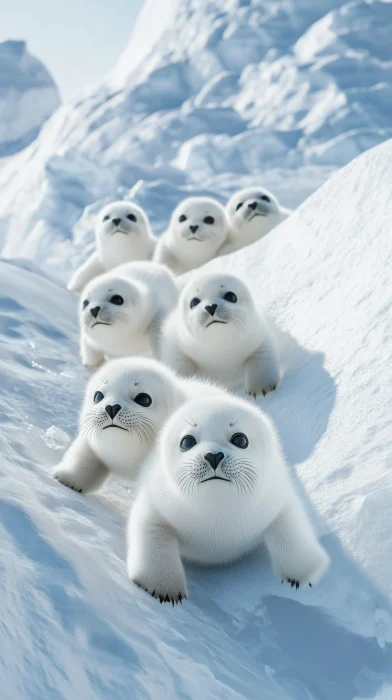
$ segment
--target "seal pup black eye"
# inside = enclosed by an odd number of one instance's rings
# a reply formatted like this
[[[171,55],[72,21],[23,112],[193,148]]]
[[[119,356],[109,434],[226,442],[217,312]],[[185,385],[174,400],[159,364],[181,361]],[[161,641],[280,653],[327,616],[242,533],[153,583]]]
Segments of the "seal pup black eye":
[[[108,221],[110,217],[109,215],[105,215],[103,219],[103,222],[107,221],[107,219]]]
[[[193,308],[199,304],[200,304],[200,299],[196,297],[192,299],[190,303],[190,308]]]
[[[110,298],[109,302],[115,305],[122,305],[124,302],[124,300],[122,296],[118,295],[114,295]]]
[[[144,407],[148,407],[152,404],[152,400],[151,396],[145,393],[140,393],[134,398],[135,403]]]
[[[104,396],[102,392],[98,391],[94,393],[94,403],[98,403],[103,400]]]
[[[183,213],[179,218],[179,222],[181,223],[187,220],[187,218]]]
[[[238,299],[235,293],[228,291],[230,292],[225,293],[224,297],[223,298],[227,301],[231,303],[236,303]]]
[[[180,450],[183,452],[187,451],[194,447],[197,443],[196,439],[191,435],[187,435],[182,438],[182,439],[180,443]]]
[[[271,201],[271,199],[266,195],[261,195],[260,198],[262,200],[270,203]]]
[[[207,224],[209,225],[213,225],[215,223],[215,219],[211,216],[206,216],[203,221]]]
[[[243,202],[239,202],[236,207],[236,211],[237,211],[243,206]]]
[[[82,306],[84,310],[88,305],[89,303],[89,300],[84,300]]]
[[[132,214],[128,214],[127,217],[130,220],[134,222],[137,222],[137,218],[134,214],[130,213]]]
[[[249,446],[249,441],[246,435],[242,433],[235,433],[231,438],[230,442],[237,447],[241,449],[245,449]]]

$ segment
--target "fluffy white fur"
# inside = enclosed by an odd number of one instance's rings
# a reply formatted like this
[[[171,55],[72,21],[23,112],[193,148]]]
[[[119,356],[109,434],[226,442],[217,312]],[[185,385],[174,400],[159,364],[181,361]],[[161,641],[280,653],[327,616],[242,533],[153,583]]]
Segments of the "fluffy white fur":
[[[54,470],[54,477],[67,486],[79,492],[87,492],[99,489],[109,474],[113,473],[127,479],[134,479],[154,444],[159,430],[174,410],[185,401],[196,396],[225,395],[224,389],[209,383],[178,378],[171,370],[155,360],[142,358],[124,358],[109,361],[92,376],[86,388],[83,405],[80,414],[78,435],[64,455],[62,461]]]
[[[293,487],[273,425],[265,415],[245,401],[231,396],[193,400],[182,405],[171,417],[163,429],[149,469],[142,475],[141,484],[129,520],[127,565],[130,579],[162,602],[177,603],[188,595],[182,559],[204,565],[218,565],[237,560],[265,542],[277,576],[294,587],[315,583],[325,571],[329,562],[328,556],[319,543]]]
[[[178,296],[178,290],[172,274],[165,266],[149,262],[134,262],[119,266],[111,272],[98,276],[87,285],[80,298],[79,310],[81,358],[84,365],[90,368],[98,366],[107,358],[150,353],[157,357],[161,327],[164,318],[175,307]]]
[[[270,231],[289,216],[291,212],[280,205],[276,197],[263,187],[250,187],[235,193],[226,205],[226,212],[229,223],[229,234],[227,240],[223,245],[218,254],[221,255],[226,254],[250,244],[265,236]]]
[[[85,285],[98,275],[106,272],[123,263],[136,260],[151,260],[156,243],[156,239],[152,234],[148,218],[145,212],[133,202],[120,201],[109,204],[98,214],[95,233],[96,241],[96,250],[73,274],[68,285],[69,291],[81,292]]]
[[[214,199],[202,197],[187,198],[176,208],[172,216],[169,228],[158,242],[154,257],[155,261],[166,265],[177,275],[184,273],[207,262],[213,258],[226,239],[228,232],[228,225],[224,208]]]
[[[176,370],[185,375],[197,374],[214,378],[231,388],[242,382],[246,391],[250,395],[266,394],[276,388],[280,379],[280,371],[277,351],[272,323],[263,317],[256,309],[250,292],[243,281],[232,275],[217,273],[206,273],[196,277],[186,285],[181,294],[177,306],[163,325],[161,347],[161,359]]]

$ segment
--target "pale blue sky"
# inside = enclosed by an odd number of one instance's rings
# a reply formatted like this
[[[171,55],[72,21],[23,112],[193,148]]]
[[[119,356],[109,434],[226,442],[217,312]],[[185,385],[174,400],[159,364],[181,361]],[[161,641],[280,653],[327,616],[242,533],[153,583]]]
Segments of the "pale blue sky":
[[[30,52],[42,60],[53,76],[65,101],[80,89],[101,78],[107,71],[111,69],[128,41],[134,22],[144,0],[4,0],[0,4],[0,42],[9,39],[21,39],[27,41]]]

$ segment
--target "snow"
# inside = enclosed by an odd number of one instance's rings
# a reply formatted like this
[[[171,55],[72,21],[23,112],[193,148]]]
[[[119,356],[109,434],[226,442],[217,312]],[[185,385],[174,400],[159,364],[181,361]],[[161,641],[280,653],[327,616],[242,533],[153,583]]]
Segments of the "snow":
[[[0,43],[0,158],[5,158],[28,146],[36,137],[42,125],[58,106],[60,102],[59,94],[56,86],[48,71],[40,61],[28,53],[25,42],[8,40]]]
[[[73,270],[84,261],[94,234],[85,212],[104,206],[110,199],[126,197],[136,181],[144,180],[135,200],[146,208],[156,233],[164,232],[170,212],[186,194],[214,194],[223,201],[237,188],[249,185],[258,177],[289,209],[297,206],[335,171],[365,150],[392,136],[390,121],[392,66],[389,56],[389,21],[391,3],[380,0],[321,0],[315,4],[305,0],[188,0],[147,0],[127,46],[114,69],[101,83],[90,88],[72,103],[60,107],[46,123],[34,143],[0,170],[0,251],[6,256],[21,255],[32,258],[49,270],[61,256]],[[75,234],[84,224],[84,246],[74,246]],[[65,279],[69,269],[58,271]]]
[[[159,698],[197,698],[233,700],[389,700],[392,696],[392,545],[390,272],[392,253],[390,218],[392,144],[389,120],[391,65],[389,58],[390,1],[295,0],[190,0],[186,2],[148,0],[128,46],[111,74],[72,103],[56,110],[32,145],[5,162],[0,171],[0,249],[8,259],[0,259],[0,415],[1,489],[0,514],[2,561],[0,609],[2,651],[0,670],[3,700]],[[288,370],[280,389],[259,403],[276,423],[294,480],[333,562],[330,571],[315,589],[294,591],[276,581],[263,550],[233,566],[214,570],[188,568],[189,600],[179,609],[162,606],[129,583],[125,569],[125,522],[133,487],[113,481],[96,495],[88,498],[61,487],[50,475],[73,436],[87,374],[78,361],[77,301],[65,288],[65,280],[91,250],[95,215],[111,198],[132,197],[147,210],[156,233],[163,231],[173,208],[183,196],[214,194],[222,201],[237,188],[252,185],[258,179],[288,207],[301,206],[267,238],[224,259],[224,269],[244,276],[259,302],[268,308],[288,342]],[[205,268],[223,269],[219,258]]]
[[[278,392],[260,403],[276,422],[291,469],[332,559],[332,568],[316,589],[295,592],[276,581],[263,551],[234,566],[215,570],[189,569],[190,599],[179,609],[162,607],[128,582],[125,570],[125,519],[132,488],[113,482],[95,497],[87,498],[59,486],[49,473],[74,433],[86,372],[80,367],[77,354],[76,300],[60,284],[43,276],[32,262],[1,261],[1,331],[0,398],[2,470],[2,588],[3,654],[0,673],[9,698],[67,698],[176,697],[205,698],[259,698],[275,700],[343,700],[390,697],[392,689],[391,528],[390,358],[392,341],[389,321],[391,241],[389,222],[392,145],[391,141],[365,154],[334,176],[271,235],[253,246],[225,258],[225,269],[244,275],[257,298],[269,308],[282,331],[293,336],[288,372]],[[220,270],[220,259],[207,266]]]

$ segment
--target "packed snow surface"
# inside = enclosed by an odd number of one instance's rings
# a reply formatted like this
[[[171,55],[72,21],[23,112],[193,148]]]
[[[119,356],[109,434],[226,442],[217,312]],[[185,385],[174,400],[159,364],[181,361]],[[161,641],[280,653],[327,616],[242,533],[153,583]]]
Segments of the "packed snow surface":
[[[0,159],[12,155],[29,145],[36,137],[42,125],[46,120],[59,105],[60,101],[58,90],[51,76],[45,67],[39,60],[28,53],[25,41],[10,41],[0,42]]]
[[[391,380],[390,268],[391,262],[390,208],[392,141],[364,154],[332,178],[291,217],[265,239],[224,259],[224,268],[245,276],[256,298],[268,308],[284,334],[290,336],[287,373],[279,390],[258,403],[272,416],[278,428],[290,468],[333,562],[329,571],[318,587],[296,591],[276,581],[264,550],[233,566],[214,570],[188,569],[189,598],[182,607],[163,606],[130,583],[125,572],[125,518],[133,489],[113,481],[99,494],[88,498],[63,487],[51,477],[51,470],[74,434],[86,374],[78,362],[76,300],[56,280],[45,277],[32,262],[5,260],[0,263],[1,327],[0,394],[2,499],[0,505],[2,568],[0,606],[2,650],[0,673],[4,700],[55,698],[193,698],[288,700],[352,700],[392,698],[392,611],[391,607],[392,509],[390,384]],[[222,269],[222,258],[209,264],[210,269]]]
[[[0,251],[9,259],[0,261],[0,383],[1,525],[0,665],[1,697],[5,700],[121,700],[128,698],[251,700],[388,700],[392,699],[392,622],[391,321],[391,237],[392,140],[355,157],[391,135],[391,2],[322,0],[147,0],[128,46],[110,75],[69,105],[59,107],[30,146],[7,161],[0,171]],[[94,497],[78,495],[55,482],[50,473],[74,435],[83,391],[88,375],[79,363],[76,299],[64,288],[71,272],[91,252],[95,214],[111,199],[131,196],[147,210],[156,234],[164,230],[173,207],[188,194],[212,194],[224,201],[235,189],[259,182],[275,192],[284,206],[295,207],[322,185],[290,218],[259,243],[206,266],[242,275],[278,324],[286,341],[287,374],[277,392],[258,402],[275,420],[292,474],[332,560],[330,571],[316,588],[294,591],[276,581],[264,550],[222,570],[188,568],[189,598],[182,607],[163,606],[129,583],[125,569],[125,522],[133,487],[113,481]],[[12,142],[14,118],[5,137]]]

